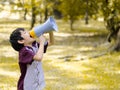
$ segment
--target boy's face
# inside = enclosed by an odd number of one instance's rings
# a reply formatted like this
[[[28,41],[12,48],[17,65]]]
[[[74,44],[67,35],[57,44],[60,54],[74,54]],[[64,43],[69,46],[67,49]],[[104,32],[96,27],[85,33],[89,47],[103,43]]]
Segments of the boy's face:
[[[23,37],[24,38],[22,42],[24,45],[28,45],[32,44],[35,40],[34,38],[30,37],[30,36],[29,32],[25,30],[26,31],[20,31],[21,33],[21,37]]]

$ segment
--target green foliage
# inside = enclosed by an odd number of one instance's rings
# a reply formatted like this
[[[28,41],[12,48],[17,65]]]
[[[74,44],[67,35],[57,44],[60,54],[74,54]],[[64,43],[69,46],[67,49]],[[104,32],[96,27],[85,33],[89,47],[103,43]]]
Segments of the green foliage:
[[[105,24],[107,28],[110,32],[110,34],[108,36],[108,41],[111,41],[111,38],[115,40],[116,40],[118,36],[117,35],[120,27],[119,22],[120,24],[120,15],[119,17],[120,11],[119,10],[120,6],[117,4],[120,4],[120,1],[118,0],[104,0],[106,1],[101,1],[101,8],[105,22],[107,24]],[[117,47],[119,48],[119,44]]]
[[[70,0],[72,1],[66,0],[61,0],[61,4],[59,8],[62,12],[64,16],[64,18],[69,19],[73,19],[73,20],[77,19],[77,18],[80,14],[80,10],[79,12],[80,8],[81,4],[80,6],[81,2],[80,0]],[[68,2],[69,2],[69,3],[68,4]]]
[[[77,20],[80,14],[80,10],[79,12],[80,8],[81,4],[80,6],[81,2],[80,0],[70,0],[72,1],[66,0],[61,0],[61,4],[59,8],[59,9],[62,13],[63,14],[63,18],[66,20],[70,20],[70,29],[73,30],[73,26],[72,26],[75,20]],[[69,2],[69,3],[68,4],[68,2]]]
[[[77,20],[81,18],[86,18],[86,11],[88,15],[87,19],[88,17],[88,19],[92,18],[96,18],[95,19],[100,16],[103,16],[105,21],[107,20],[110,15],[111,17],[111,14],[112,10],[116,10],[117,15],[119,16],[120,5],[119,7],[120,1],[118,0],[16,0],[15,2],[11,0],[9,0],[10,4],[12,8],[11,8],[12,10],[10,11],[15,12],[20,12],[20,14],[24,14],[24,17],[27,13],[31,18],[31,12],[32,6],[36,7],[36,9],[34,11],[37,17],[38,14],[38,17],[43,18],[45,17],[45,13],[47,9],[47,15],[53,15],[54,10],[56,10],[63,14],[62,15],[64,19],[70,21],[70,23],[71,27],[73,23]],[[4,0],[1,1],[3,4],[0,4],[4,6],[4,2],[5,4]],[[32,1],[34,1],[34,5],[31,4],[33,4]],[[42,19],[41,21],[43,21]]]

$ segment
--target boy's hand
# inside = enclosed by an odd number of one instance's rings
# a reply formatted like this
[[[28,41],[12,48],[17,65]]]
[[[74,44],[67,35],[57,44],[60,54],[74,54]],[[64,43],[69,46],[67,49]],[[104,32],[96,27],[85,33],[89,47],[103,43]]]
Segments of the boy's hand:
[[[44,36],[42,34],[39,38],[39,42],[40,44],[44,44],[46,40]]]
[[[43,57],[44,49],[45,38],[42,34],[39,38],[40,47],[39,48],[37,52],[34,56],[33,59],[39,61],[41,61]]]

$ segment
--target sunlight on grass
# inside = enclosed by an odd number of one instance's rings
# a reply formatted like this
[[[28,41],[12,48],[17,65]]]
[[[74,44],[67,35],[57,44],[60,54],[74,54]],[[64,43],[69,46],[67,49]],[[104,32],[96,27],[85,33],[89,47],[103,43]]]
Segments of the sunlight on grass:
[[[18,74],[17,72],[13,72],[1,69],[0,70],[0,75],[2,75],[12,77],[17,78]],[[0,64],[0,66],[1,66],[1,65]]]
[[[3,48],[0,49],[1,52],[4,52],[0,54],[2,55],[0,56],[4,55],[2,56],[9,57],[16,57],[16,56],[18,53],[17,52],[12,49],[14,48],[11,48],[11,46],[6,47],[2,46]],[[12,54],[11,52],[12,50]]]
[[[44,64],[45,65],[44,67],[48,67],[47,71],[45,68],[46,76],[57,76],[58,81],[54,80],[54,84],[56,81],[56,83],[64,81],[63,84],[65,85],[60,87],[62,88],[58,90],[66,90],[64,89],[73,90],[71,89],[80,90],[84,90],[92,89],[92,90],[96,89],[109,90],[113,88],[115,89],[119,88],[119,81],[120,83],[119,77],[120,79],[119,73],[114,72],[117,71],[119,72],[119,69],[116,69],[118,64],[119,64],[117,57],[115,59],[116,54],[113,54],[113,56],[109,56],[109,54],[107,58],[106,56],[96,59],[96,60],[94,59],[76,62],[72,62],[56,61],[49,61],[49,62],[46,60],[43,62],[47,64],[47,66]],[[56,85],[52,85],[53,83],[49,85],[50,81],[47,80],[49,78],[46,78],[47,81],[47,85],[48,85],[46,90],[54,90],[59,87],[55,84]],[[73,87],[70,87],[70,85],[73,85]],[[58,78],[59,75],[60,78]],[[114,56],[114,60],[113,58]]]
[[[1,57],[3,54],[3,56],[8,57],[16,57],[17,53],[18,54],[16,51],[15,52],[11,46],[6,46],[5,48],[2,44],[1,48],[2,47],[0,50],[2,53]]]

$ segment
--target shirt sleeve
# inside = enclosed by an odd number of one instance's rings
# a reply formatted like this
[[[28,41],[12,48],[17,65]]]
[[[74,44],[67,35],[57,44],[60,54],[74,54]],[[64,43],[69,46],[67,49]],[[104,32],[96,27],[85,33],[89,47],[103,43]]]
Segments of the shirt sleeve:
[[[48,45],[48,41],[46,41],[44,45],[44,53],[46,53]]]
[[[21,51],[19,54],[19,62],[29,64],[31,64],[33,60],[34,55],[35,55],[32,49],[25,47],[27,48],[25,48],[22,50]]]

